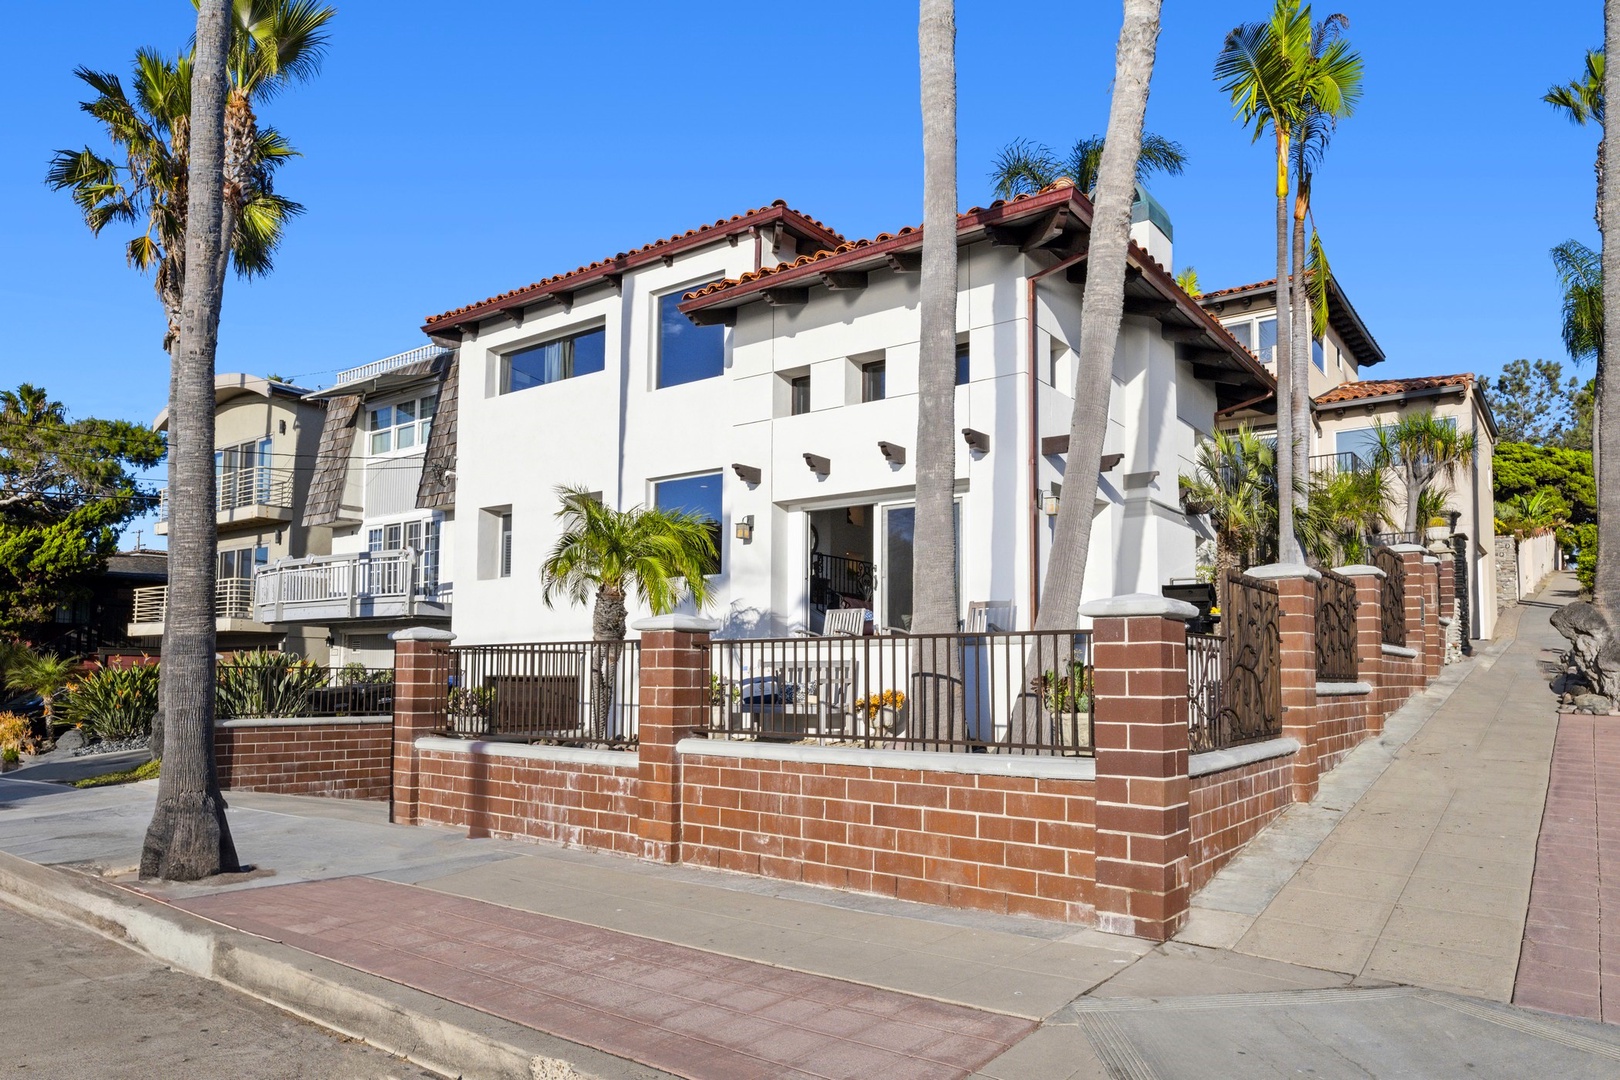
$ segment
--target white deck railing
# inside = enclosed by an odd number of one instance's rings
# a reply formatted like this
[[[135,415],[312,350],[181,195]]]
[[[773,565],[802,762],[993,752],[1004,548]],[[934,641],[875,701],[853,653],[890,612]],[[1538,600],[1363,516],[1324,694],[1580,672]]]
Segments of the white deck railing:
[[[257,506],[280,509],[291,509],[293,498],[292,470],[277,468],[262,467],[221,473],[217,478],[216,513],[221,514],[249,507]],[[164,487],[159,496],[158,521],[168,521],[170,510],[169,490]]]
[[[252,620],[254,615],[253,606],[253,582],[242,578],[226,578],[215,581],[215,618],[220,619]],[[134,589],[132,622],[139,624],[154,624],[163,622],[166,612],[167,586],[150,586]]]
[[[450,352],[447,348],[435,344],[431,344],[338,372],[335,381],[335,385],[371,378],[388,372],[418,361],[432,359]]]
[[[319,605],[346,604],[354,608],[360,600],[398,601],[409,614],[418,601],[449,606],[452,591],[449,583],[423,582],[420,567],[421,556],[414,548],[376,553],[358,553],[279,560],[274,564],[257,569],[254,579],[254,600],[261,609],[274,607],[274,619],[295,616],[298,608]]]

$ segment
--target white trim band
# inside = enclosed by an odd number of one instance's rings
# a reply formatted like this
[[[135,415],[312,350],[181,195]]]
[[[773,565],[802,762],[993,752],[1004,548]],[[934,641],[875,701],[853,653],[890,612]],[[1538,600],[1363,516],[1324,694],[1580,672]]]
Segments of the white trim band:
[[[974,775],[992,775],[1091,781],[1096,777],[1095,762],[1091,757],[1060,757],[1050,756],[932,752],[776,744],[734,740],[688,738],[677,742],[676,751],[683,756],[708,756],[741,759],[766,760]]]
[[[1195,778],[1297,753],[1300,749],[1300,743],[1294,739],[1285,737],[1194,755],[1189,758],[1189,776]]]
[[[449,753],[476,754],[486,756],[626,768],[639,768],[639,753],[634,751],[617,751],[555,746],[456,739],[443,736],[421,736],[414,742],[416,750]]]

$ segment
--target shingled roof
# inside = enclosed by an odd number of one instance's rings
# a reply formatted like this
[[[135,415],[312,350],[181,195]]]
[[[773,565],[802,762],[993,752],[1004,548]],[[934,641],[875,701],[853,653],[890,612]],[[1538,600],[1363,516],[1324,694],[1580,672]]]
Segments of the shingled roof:
[[[349,457],[354,435],[354,418],[363,398],[358,395],[344,395],[328,400],[303,520],[305,526],[328,525],[338,520],[347,477]]]
[[[438,405],[425,452],[418,486],[416,504],[421,510],[454,507],[456,485],[454,473],[457,451],[459,382],[459,353],[453,356],[439,392]]]

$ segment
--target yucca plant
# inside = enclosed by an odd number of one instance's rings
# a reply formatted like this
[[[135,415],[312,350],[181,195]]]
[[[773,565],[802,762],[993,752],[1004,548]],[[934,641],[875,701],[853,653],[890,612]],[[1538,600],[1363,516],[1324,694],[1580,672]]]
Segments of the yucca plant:
[[[98,738],[105,740],[130,738],[149,734],[158,705],[159,669],[157,665],[141,665],[125,668],[104,667],[75,680],[62,703],[62,717]]]
[[[218,664],[216,682],[216,716],[221,719],[249,717],[296,717],[308,714],[311,693],[326,686],[328,676],[325,668],[291,654],[264,650],[236,654]]]

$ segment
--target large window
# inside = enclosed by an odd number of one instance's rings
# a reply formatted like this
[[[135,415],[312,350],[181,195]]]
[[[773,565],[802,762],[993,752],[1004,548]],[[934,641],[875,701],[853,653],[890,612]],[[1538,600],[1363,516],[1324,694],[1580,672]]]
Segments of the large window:
[[[703,288],[708,282],[691,285],[658,298],[659,337],[658,342],[658,387],[663,388],[720,376],[724,367],[724,331],[721,325],[698,326],[677,309],[685,294]]]
[[[716,553],[716,563],[712,572],[718,573],[723,562],[721,538],[722,503],[722,473],[716,472],[701,475],[654,482],[653,502],[656,509],[685,511],[711,521]]]
[[[374,555],[411,548],[418,552],[418,582],[422,592],[436,593],[439,579],[441,523],[437,518],[395,523],[369,528],[367,534],[367,550]]]
[[[876,359],[861,366],[861,399],[863,403],[883,400],[886,396],[886,361]]]
[[[368,408],[369,454],[380,455],[413,449],[426,444],[436,410],[437,394]]]
[[[1356,453],[1363,463],[1370,463],[1375,460],[1379,446],[1379,442],[1377,429],[1371,427],[1351,430],[1341,430],[1335,434],[1335,450],[1339,453]]]
[[[218,551],[217,575],[220,580],[235,579],[250,579],[257,568],[267,565],[269,552],[267,546]]]
[[[503,356],[501,363],[500,393],[504,394],[605,370],[605,329],[595,328]]]
[[[222,510],[268,502],[272,456],[272,440],[268,436],[260,439],[216,450],[215,454],[218,507]]]

